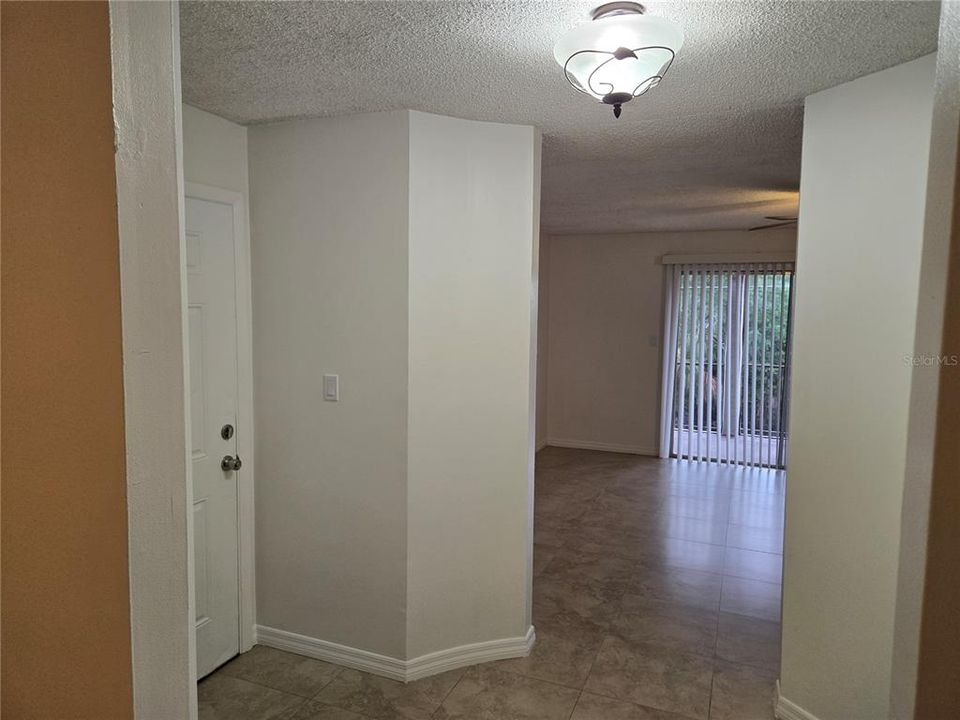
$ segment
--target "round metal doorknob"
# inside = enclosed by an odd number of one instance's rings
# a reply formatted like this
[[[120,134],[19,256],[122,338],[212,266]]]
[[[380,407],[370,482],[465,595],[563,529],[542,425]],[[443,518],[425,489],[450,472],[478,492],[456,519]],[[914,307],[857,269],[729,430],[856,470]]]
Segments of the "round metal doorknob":
[[[226,454],[222,459],[221,464],[221,469],[226,472],[240,470],[242,466],[242,462],[239,456],[235,457]]]

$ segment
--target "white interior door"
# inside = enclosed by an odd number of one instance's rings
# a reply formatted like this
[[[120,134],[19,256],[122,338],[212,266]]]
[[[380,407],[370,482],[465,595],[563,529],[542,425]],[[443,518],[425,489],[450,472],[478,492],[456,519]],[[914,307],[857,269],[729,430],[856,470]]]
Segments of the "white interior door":
[[[237,318],[234,228],[232,207],[228,204],[186,197],[186,235],[193,482],[197,669],[200,678],[239,653],[239,598],[238,475],[242,471],[237,454],[236,424],[238,403]]]

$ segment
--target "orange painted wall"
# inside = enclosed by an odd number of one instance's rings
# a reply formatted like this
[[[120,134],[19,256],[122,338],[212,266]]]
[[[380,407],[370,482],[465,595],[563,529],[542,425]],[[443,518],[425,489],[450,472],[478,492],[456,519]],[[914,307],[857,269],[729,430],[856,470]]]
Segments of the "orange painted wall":
[[[0,7],[0,67],[2,167],[0,333],[2,517],[2,711],[5,718],[93,718],[111,720],[132,717],[120,296],[109,24],[107,3],[1,2]]]

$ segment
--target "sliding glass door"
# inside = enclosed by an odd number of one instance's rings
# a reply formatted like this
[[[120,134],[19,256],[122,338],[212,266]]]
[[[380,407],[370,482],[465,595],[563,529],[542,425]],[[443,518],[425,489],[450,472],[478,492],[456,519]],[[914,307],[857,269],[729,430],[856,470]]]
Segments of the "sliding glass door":
[[[668,271],[668,297],[665,322],[665,347],[661,428],[661,455],[666,456],[755,466],[784,467],[786,462],[790,324],[794,277],[793,263],[751,263],[747,264],[675,264]]]

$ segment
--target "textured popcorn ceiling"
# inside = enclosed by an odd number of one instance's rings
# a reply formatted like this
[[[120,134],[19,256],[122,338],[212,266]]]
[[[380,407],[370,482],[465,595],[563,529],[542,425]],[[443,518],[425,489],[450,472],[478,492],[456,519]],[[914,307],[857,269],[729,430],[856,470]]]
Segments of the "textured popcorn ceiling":
[[[551,54],[555,38],[582,19],[597,2],[395,1],[381,2],[188,2],[181,5],[183,92],[188,103],[243,124],[307,116],[327,116],[407,108],[472,119],[537,125],[543,132],[543,228],[551,232],[646,231],[745,228],[762,222],[763,215],[794,214],[799,180],[803,98],[809,94],[936,50],[938,2],[648,2],[648,12],[678,21],[686,35],[685,44],[661,86],[624,107],[622,118],[568,86]]]

